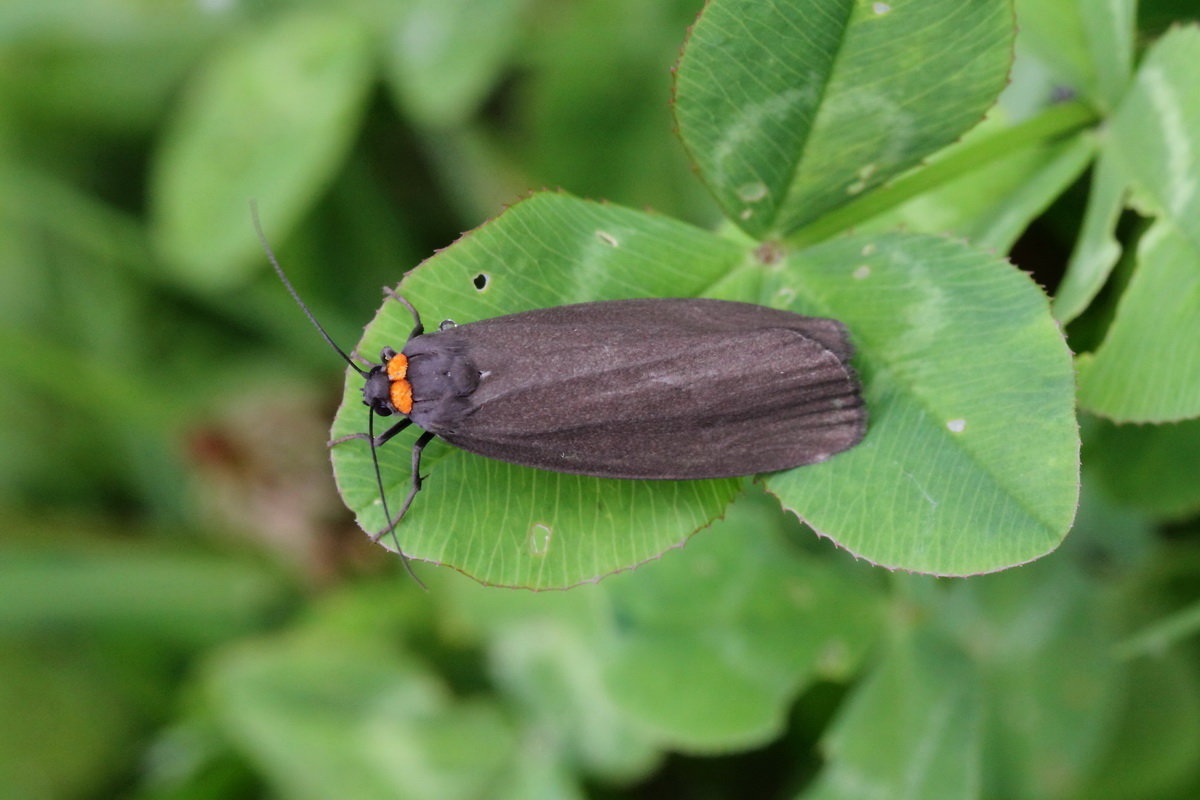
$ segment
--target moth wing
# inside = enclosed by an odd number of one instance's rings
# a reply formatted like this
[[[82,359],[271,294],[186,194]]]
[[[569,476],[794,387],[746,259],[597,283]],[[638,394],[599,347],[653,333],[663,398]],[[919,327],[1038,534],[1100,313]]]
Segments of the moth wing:
[[[858,443],[865,431],[866,419],[857,378],[841,354],[851,352],[841,325],[831,320],[818,320],[821,340],[810,335],[810,319],[747,304],[691,300],[645,300],[564,306],[473,323],[446,331],[461,338],[481,377],[465,414],[450,427],[433,432],[462,449],[509,462],[556,471],[606,477],[658,479],[714,478],[773,471],[821,461]],[[745,306],[744,313],[730,314],[728,306]]]
[[[539,309],[480,321],[459,327],[479,332],[496,331],[510,325],[527,326],[531,329],[586,329],[615,339],[654,336],[669,336],[685,333],[747,332],[769,328],[782,328],[796,331],[819,342],[844,361],[849,361],[854,352],[842,323],[832,319],[804,316],[788,311],[749,303],[703,298],[645,298],[575,304]]]

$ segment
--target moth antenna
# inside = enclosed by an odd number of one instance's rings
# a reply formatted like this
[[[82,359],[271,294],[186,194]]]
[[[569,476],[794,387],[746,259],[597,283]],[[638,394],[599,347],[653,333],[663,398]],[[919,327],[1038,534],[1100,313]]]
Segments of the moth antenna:
[[[282,268],[263,231],[256,201],[252,199],[249,203],[252,220],[255,231],[272,267],[283,284],[292,297],[331,348],[340,355],[343,360],[361,376],[366,377],[368,372],[359,367],[343,349],[334,341],[301,298]]]
[[[301,298],[281,266],[263,231],[256,201],[252,199],[249,204],[253,225],[257,236],[275,272],[289,293],[310,321],[333,350],[353,369],[361,376],[367,377],[369,373],[357,365],[347,353],[335,342]],[[368,408],[368,436],[370,437],[372,462],[386,523],[391,525],[391,517],[386,498],[374,437],[374,412]],[[399,544],[394,525],[390,529],[394,545],[407,572],[422,589],[428,591],[428,587],[415,573],[408,557]]]

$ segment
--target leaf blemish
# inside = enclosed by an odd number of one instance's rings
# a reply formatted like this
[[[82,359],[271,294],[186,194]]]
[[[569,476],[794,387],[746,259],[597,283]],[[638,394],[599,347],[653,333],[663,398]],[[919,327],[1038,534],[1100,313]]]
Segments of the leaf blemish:
[[[527,540],[528,547],[531,554],[538,557],[544,557],[548,553],[553,535],[553,529],[549,526],[542,523],[536,523],[531,526]]]
[[[738,197],[745,202],[751,203],[758,202],[766,198],[769,192],[768,188],[763,182],[752,182],[741,186],[736,190]]]
[[[761,264],[768,265],[776,264],[780,262],[784,259],[786,252],[782,245],[778,242],[768,241],[759,246],[754,252],[754,256]]]
[[[882,15],[891,11],[891,7],[889,4],[881,2],[877,2],[872,4],[872,9],[876,15]]]
[[[823,86],[815,74],[811,76],[801,76],[806,83],[771,96],[764,101],[746,106],[736,120],[726,128],[712,148],[711,161],[715,169],[718,182],[725,182],[729,173],[736,174],[745,152],[745,148],[761,140],[762,132],[772,124],[790,119],[791,112],[798,105],[815,102]]]
[[[936,509],[938,505],[938,501],[935,500],[912,473],[906,471],[903,473],[917,488],[917,489],[929,504],[932,508]]]
[[[855,269],[852,275],[856,280],[864,280],[871,274],[871,268],[867,265],[862,265]]]

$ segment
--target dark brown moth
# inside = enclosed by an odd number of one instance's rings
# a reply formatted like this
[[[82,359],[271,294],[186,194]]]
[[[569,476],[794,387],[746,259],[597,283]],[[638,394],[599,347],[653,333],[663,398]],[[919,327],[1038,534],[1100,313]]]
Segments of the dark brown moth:
[[[464,450],[508,462],[559,472],[626,479],[693,479],[753,475],[819,462],[858,443],[865,431],[866,417],[857,377],[848,362],[852,352],[842,323],[747,303],[707,299],[654,298],[595,302],[539,309],[411,336],[400,352],[386,350],[364,385],[364,400],[377,414],[405,414],[408,422]],[[382,382],[398,358],[406,360],[405,376]],[[392,403],[399,383],[412,402]]]
[[[850,363],[853,350],[843,323],[748,303],[696,298],[654,298],[602,301],[538,309],[425,332],[417,311],[402,295],[387,293],[411,312],[415,324],[401,350],[384,347],[379,362],[365,369],[335,344],[289,283],[264,238],[263,244],[280,279],[332,348],[364,378],[363,403],[369,407],[367,432],[344,438],[368,440],[387,525],[374,539],[391,532],[408,511],[421,486],[420,453],[435,436],[468,452],[507,462],[556,472],[625,479],[697,479],[755,475],[821,462],[856,445],[866,433],[867,415],[858,378]],[[422,432],[413,445],[410,489],[397,515],[391,517],[376,454],[377,448],[414,423]],[[374,416],[403,417],[383,433],[374,434]]]

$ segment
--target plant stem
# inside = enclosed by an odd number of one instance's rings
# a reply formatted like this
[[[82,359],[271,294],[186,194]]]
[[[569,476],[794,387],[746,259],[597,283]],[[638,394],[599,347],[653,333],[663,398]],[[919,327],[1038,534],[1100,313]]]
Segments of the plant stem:
[[[852,228],[919,195],[936,188],[1019,150],[1065,137],[1094,124],[1101,118],[1098,112],[1080,100],[1052,106],[1031,119],[974,143],[955,149],[949,154],[927,165],[906,173],[893,182],[833,211],[788,237],[789,244],[803,246],[815,244]]]
[[[1152,624],[1139,633],[1127,638],[1116,647],[1115,653],[1118,658],[1129,659],[1139,656],[1156,655],[1164,652],[1183,639],[1193,635],[1200,631],[1200,603],[1195,603]]]

